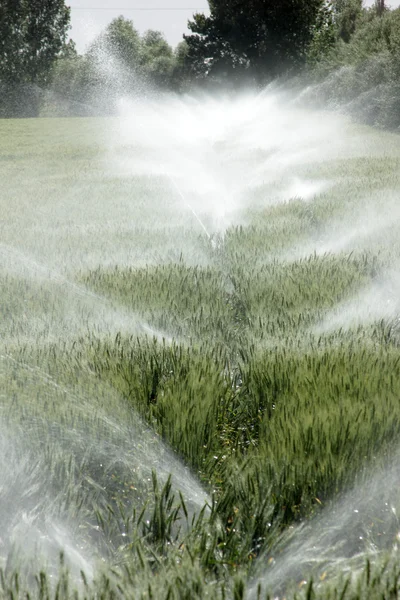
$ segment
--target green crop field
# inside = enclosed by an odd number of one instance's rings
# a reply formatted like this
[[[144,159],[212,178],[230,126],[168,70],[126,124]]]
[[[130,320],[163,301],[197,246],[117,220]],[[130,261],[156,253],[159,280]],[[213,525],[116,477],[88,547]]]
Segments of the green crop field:
[[[126,108],[119,118],[2,120],[0,128],[0,597],[60,599],[74,598],[187,599],[339,598],[343,599],[400,597],[399,523],[400,495],[397,461],[400,431],[400,137],[355,125],[333,114],[310,114],[278,99],[165,102],[165,106]]]

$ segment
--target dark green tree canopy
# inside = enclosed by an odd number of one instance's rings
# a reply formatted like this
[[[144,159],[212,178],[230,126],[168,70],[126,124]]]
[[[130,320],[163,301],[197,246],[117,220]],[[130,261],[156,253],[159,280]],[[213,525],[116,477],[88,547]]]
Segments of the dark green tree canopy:
[[[32,83],[44,83],[53,63],[64,47],[70,25],[70,10],[65,4],[64,0],[0,0],[0,82],[9,84]]]
[[[346,42],[347,44],[355,31],[357,26],[357,23],[361,17],[362,13],[362,7],[363,3],[362,0],[333,0],[332,7],[333,20],[337,31],[336,36]]]
[[[326,4],[323,0],[209,0],[211,15],[207,17],[197,13],[188,25],[193,34],[184,36],[189,48],[188,59],[191,63],[193,72],[197,75],[206,74],[230,74],[248,72],[257,79],[262,81],[280,74],[304,62],[307,48],[313,37],[319,14]]]

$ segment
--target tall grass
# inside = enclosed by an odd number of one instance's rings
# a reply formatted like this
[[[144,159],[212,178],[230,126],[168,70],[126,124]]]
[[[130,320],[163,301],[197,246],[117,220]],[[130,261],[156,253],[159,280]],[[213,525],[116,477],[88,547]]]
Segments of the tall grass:
[[[362,139],[366,148],[388,146],[392,158],[367,156],[298,164],[295,173],[300,178],[330,180],[322,192],[307,202],[298,197],[278,202],[275,192],[286,189],[283,181],[271,190],[263,184],[249,191],[249,207],[240,223],[207,239],[176,199],[162,177],[111,177],[101,174],[104,158],[101,121],[29,122],[24,143],[20,121],[0,124],[1,167],[8,195],[1,200],[3,218],[0,254],[0,388],[1,471],[0,502],[0,595],[9,598],[146,598],[174,599],[266,597],[268,585],[260,585],[273,567],[270,557],[285,556],[291,534],[329,511],[348,491],[365,484],[371,471],[385,470],[396,455],[400,424],[400,354],[396,311],[378,313],[344,326],[326,326],[354,301],[379,285],[398,264],[397,213],[376,228],[375,211],[394,207],[390,194],[377,198],[378,191],[398,189],[398,143],[394,137],[347,125],[350,139]],[[363,569],[341,579],[334,567],[285,597],[328,598],[397,597],[398,580],[395,551],[387,560],[377,551],[373,562],[364,563],[366,549],[360,541]],[[382,551],[392,551],[393,519],[384,518]],[[359,225],[368,212],[368,233],[359,236]],[[19,186],[15,167],[26,169],[26,180]],[[344,233],[350,244],[333,245]],[[300,582],[280,581],[279,590]]]

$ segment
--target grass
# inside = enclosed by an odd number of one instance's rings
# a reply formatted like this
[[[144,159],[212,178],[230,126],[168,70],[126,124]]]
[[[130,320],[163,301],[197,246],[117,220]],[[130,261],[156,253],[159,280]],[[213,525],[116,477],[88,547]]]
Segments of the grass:
[[[118,122],[112,119],[0,121],[0,174],[5,185],[1,195],[0,298],[0,450],[0,595],[5,598],[153,598],[266,598],[269,591],[295,598],[397,598],[399,577],[396,549],[398,492],[394,473],[400,430],[400,356],[397,315],[398,218],[393,197],[398,187],[400,145],[397,137],[344,123],[344,157],[327,154],[280,168],[275,179],[246,189],[246,204],[224,233],[214,227],[209,208],[195,208],[212,233],[209,240],[164,175],[135,172],[137,153],[123,146],[108,150]],[[307,181],[328,180],[330,184],[309,199],[286,196],[288,174]],[[263,168],[266,155],[260,140],[260,150],[251,147],[243,159],[246,170]],[[121,156],[133,161],[131,173],[119,169]],[[314,544],[320,554],[308,549],[318,530],[325,532]],[[358,506],[363,518],[354,516],[353,506]],[[223,144],[217,151],[227,161]]]

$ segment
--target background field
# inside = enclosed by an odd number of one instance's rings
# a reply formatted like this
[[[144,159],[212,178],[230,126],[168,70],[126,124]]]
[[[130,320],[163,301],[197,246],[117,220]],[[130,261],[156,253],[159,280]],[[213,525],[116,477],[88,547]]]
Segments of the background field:
[[[32,597],[85,598],[264,598],[266,594],[351,598],[396,597],[400,575],[397,561],[399,490],[397,460],[400,425],[399,235],[400,144],[398,136],[355,125],[333,114],[303,112],[293,101],[273,91],[232,101],[184,99],[122,105],[119,118],[0,121],[0,484],[0,589],[3,597],[19,597],[27,589]]]

